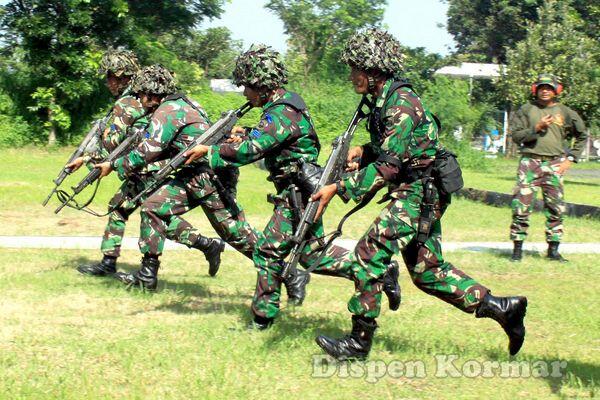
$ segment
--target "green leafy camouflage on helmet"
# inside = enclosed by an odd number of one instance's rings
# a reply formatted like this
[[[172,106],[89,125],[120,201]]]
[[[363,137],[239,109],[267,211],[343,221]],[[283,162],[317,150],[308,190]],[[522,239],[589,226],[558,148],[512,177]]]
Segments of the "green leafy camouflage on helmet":
[[[286,69],[280,54],[269,46],[262,44],[253,44],[248,51],[241,54],[236,60],[236,66],[233,72],[233,81],[236,85],[240,85],[258,87],[265,87],[268,89],[274,89],[280,87],[288,82]]]
[[[341,61],[346,63],[352,67],[365,71],[378,71],[388,75],[396,76],[400,74],[403,68],[402,63],[404,57],[402,53],[400,42],[386,31],[375,28],[371,28],[361,32],[358,32],[348,40],[345,47],[342,52]]]
[[[175,93],[177,90],[175,80],[171,72],[160,64],[145,67],[136,74],[132,81],[131,90],[134,93],[147,93],[161,95],[167,95]]]
[[[119,77],[133,77],[139,70],[139,66],[137,56],[132,51],[121,49],[115,49],[109,48],[101,59],[98,72],[101,74],[107,74],[110,72]]]

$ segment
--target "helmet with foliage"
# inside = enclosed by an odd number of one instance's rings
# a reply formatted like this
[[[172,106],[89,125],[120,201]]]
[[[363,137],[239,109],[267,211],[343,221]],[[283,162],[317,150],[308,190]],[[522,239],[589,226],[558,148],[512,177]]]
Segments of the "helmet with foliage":
[[[364,31],[358,32],[349,38],[342,52],[341,60],[351,66],[364,71],[378,71],[388,75],[396,76],[403,70],[402,63],[404,57],[401,50],[401,45],[399,41],[387,32],[376,28],[372,28]]]
[[[287,72],[279,52],[276,51],[270,47],[263,44],[253,44],[249,50],[237,57],[236,62],[236,66],[233,72],[233,80],[236,85],[240,85],[256,87],[265,87],[268,89],[274,89],[280,87],[288,82],[287,77]]]
[[[160,64],[157,64],[145,67],[136,74],[132,81],[131,90],[134,93],[138,93],[142,92],[160,95],[167,95],[175,93],[177,89],[174,78],[171,72]]]
[[[110,72],[119,77],[131,77],[136,74],[139,69],[139,66],[137,57],[132,51],[121,49],[117,49],[109,48],[100,61],[99,70],[99,74],[107,74]]]

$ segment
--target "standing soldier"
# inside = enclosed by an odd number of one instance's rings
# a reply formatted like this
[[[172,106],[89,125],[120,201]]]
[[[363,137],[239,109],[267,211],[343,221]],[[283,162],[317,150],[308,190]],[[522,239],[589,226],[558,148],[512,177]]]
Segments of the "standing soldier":
[[[356,201],[386,185],[390,201],[359,241],[354,251],[339,259],[331,269],[352,275],[355,282],[355,292],[347,307],[352,314],[352,332],[341,340],[320,335],[315,341],[329,354],[338,359],[367,357],[377,325],[375,319],[380,314],[381,286],[379,282],[392,256],[401,253],[413,281],[418,288],[468,313],[475,313],[477,318],[488,317],[498,321],[509,337],[509,354],[516,354],[522,346],[525,334],[524,319],[527,303],[526,297],[494,297],[489,290],[443,259],[441,247],[441,216],[447,204],[431,180],[432,164],[440,147],[438,136],[439,128],[433,116],[410,86],[394,78],[401,69],[401,44],[384,30],[372,29],[357,34],[348,41],[341,59],[351,67],[350,79],[357,93],[371,96],[373,106],[367,124],[371,139],[370,143],[350,149],[348,160],[360,157],[365,167],[348,175],[340,181],[322,188],[312,198],[320,201],[319,213],[337,192],[345,192]],[[429,231],[426,227],[423,211],[432,207],[434,212]]]
[[[241,142],[209,147],[199,145],[188,153],[190,162],[207,154],[210,166],[214,168],[230,165],[242,166],[263,158],[270,175],[268,179],[274,183],[277,194],[269,196],[269,200],[274,206],[274,213],[267,225],[254,251],[253,259],[258,271],[257,286],[252,305],[253,319],[250,327],[254,329],[266,329],[271,325],[279,310],[283,263],[294,245],[291,239],[300,217],[298,213],[313,192],[316,182],[306,178],[302,168],[315,168],[320,149],[320,144],[307,108],[301,97],[283,87],[287,82],[287,73],[279,54],[266,45],[255,45],[238,57],[233,75],[235,84],[244,86],[244,94],[254,107],[262,107],[262,114],[259,124],[249,132],[247,139]],[[323,226],[320,219],[310,227],[311,246],[307,246],[301,262],[303,266],[309,265],[323,235]],[[304,288],[311,275],[297,272],[283,282],[289,292],[292,287],[301,294],[294,301],[301,304],[305,294]],[[323,263],[345,254],[346,250],[333,245]],[[399,304],[399,290],[396,284],[389,284],[393,303]],[[320,272],[333,272],[320,267]]]
[[[580,156],[587,138],[583,121],[575,111],[557,101],[557,96],[561,93],[563,88],[556,76],[549,74],[540,74],[531,89],[534,101],[524,105],[516,112],[510,123],[513,141],[520,146],[521,157],[517,174],[517,181],[512,202],[512,223],[510,229],[510,238],[514,244],[511,260],[517,262],[522,259],[522,246],[527,234],[528,222],[534,203],[537,190],[541,187],[544,203],[544,212],[546,216],[546,240],[548,244],[547,258],[551,260],[566,262],[557,250],[563,234],[562,215],[564,211],[563,190],[563,175]],[[573,148],[565,151],[563,147],[564,140],[575,137]]]
[[[171,237],[178,242],[214,255],[218,262],[224,245],[221,240],[207,238],[179,216],[200,205],[217,233],[236,249],[250,258],[258,236],[247,222],[242,211],[231,194],[221,190],[222,186],[215,183],[219,176],[204,163],[179,169],[174,177],[163,184],[143,202],[141,212],[142,221],[139,244],[143,257],[140,270],[130,274],[118,273],[116,278],[130,285],[139,285],[148,290],[155,290],[157,286],[157,275],[160,263],[159,258],[163,250],[165,238]],[[209,120],[204,110],[195,102],[176,92],[175,82],[170,72],[159,65],[144,68],[136,77],[132,85],[132,91],[139,94],[144,107],[151,115],[145,140],[134,150],[125,156],[113,161],[95,165],[102,170],[101,176],[105,176],[114,169],[121,175],[132,176],[147,165],[160,160],[166,160],[184,150],[195,137],[204,133],[209,126]],[[210,265],[211,276],[215,274],[218,263]]]

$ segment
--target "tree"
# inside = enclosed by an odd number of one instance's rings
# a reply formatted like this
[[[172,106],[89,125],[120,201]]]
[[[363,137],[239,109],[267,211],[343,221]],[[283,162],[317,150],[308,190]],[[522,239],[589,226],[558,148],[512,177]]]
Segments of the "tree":
[[[290,64],[298,69],[299,73],[305,77],[318,71],[320,75],[331,76],[338,74],[344,68],[339,62],[339,56],[347,38],[359,29],[381,25],[387,0],[270,0],[265,7],[278,15],[283,22],[286,34],[290,35],[289,48]]]
[[[588,123],[598,126],[600,115],[600,44],[578,30],[579,19],[568,4],[554,0],[549,0],[539,9],[540,23],[528,25],[526,38],[513,49],[507,50],[507,70],[500,82],[500,88],[515,107],[524,103],[531,97],[529,87],[540,72],[552,73],[560,77],[565,87],[561,101],[578,111]]]
[[[206,18],[212,19],[220,16],[223,11],[222,7],[225,0],[126,0],[128,11],[131,19],[135,24],[137,28],[152,35],[157,35],[169,32],[175,32],[187,34],[193,28],[198,25]],[[123,3],[123,0],[116,0],[116,2]]]
[[[453,35],[456,42],[458,52],[484,56],[484,60],[477,60],[490,62],[505,63],[506,59],[506,52],[505,48],[513,46],[524,38],[526,34],[527,23],[538,19],[537,8],[544,0],[449,0],[447,28],[449,33]]]
[[[232,39],[230,30],[225,27],[216,27],[214,28],[209,28],[204,31],[193,31],[183,37],[179,35],[171,34],[165,36],[162,40],[165,44],[181,58],[185,60],[197,63],[204,71],[205,76],[211,78],[222,78],[229,77],[234,67],[234,61],[237,56],[242,50],[242,41]]]
[[[49,131],[48,142],[69,140],[69,132],[78,130],[99,107],[107,104],[109,96],[97,74],[98,63],[102,54],[108,45],[124,45],[139,53],[141,60],[152,62],[161,61],[181,73],[184,82],[190,82],[201,77],[201,68],[177,60],[177,55],[165,49],[155,38],[153,34],[176,31],[181,35],[203,19],[218,16],[222,11],[222,0],[13,0],[0,8],[0,45],[5,56],[0,74],[0,82],[21,111],[32,122],[41,122]]]
[[[52,144],[56,141],[59,129],[67,130],[71,124],[69,114],[81,109],[79,105],[98,88],[95,77],[99,53],[92,48],[94,25],[93,18],[94,8],[92,2],[81,0],[52,1],[48,0],[11,1],[3,9],[1,24],[5,33],[3,37],[7,44],[5,50],[11,51],[13,55],[12,63],[22,63],[27,65],[6,71],[4,80],[10,82],[11,71],[20,72],[19,87],[13,87],[9,94],[15,90],[28,95],[27,108],[32,111],[44,122],[49,131],[48,141]]]
[[[434,71],[436,70],[444,65],[444,59],[438,54],[427,53],[423,47],[414,48],[404,47],[402,51],[405,56],[403,63],[404,70],[403,77],[407,79],[419,93],[423,91],[427,88],[428,82],[432,79]]]

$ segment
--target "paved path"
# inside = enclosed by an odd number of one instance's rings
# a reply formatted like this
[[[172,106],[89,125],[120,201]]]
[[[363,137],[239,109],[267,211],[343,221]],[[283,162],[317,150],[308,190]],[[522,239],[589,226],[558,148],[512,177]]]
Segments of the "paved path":
[[[64,236],[0,236],[0,248],[29,248],[40,249],[44,248],[53,249],[91,249],[95,250],[100,249],[101,237],[77,236],[70,237]],[[462,250],[479,252],[486,251],[491,251],[508,252],[512,251],[512,242],[443,242],[443,250],[450,251]],[[561,253],[566,254],[583,253],[600,254],[600,243],[563,243],[560,247]],[[537,242],[529,243],[525,242],[524,250],[531,251],[545,252],[547,248],[547,243]],[[134,250],[138,249],[136,237],[125,237],[123,243],[122,249]],[[187,247],[167,240],[165,244],[165,250],[185,250]],[[346,239],[340,239],[335,243],[347,248],[352,248],[356,245],[356,240]],[[228,245],[227,250],[234,251]]]

